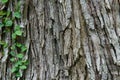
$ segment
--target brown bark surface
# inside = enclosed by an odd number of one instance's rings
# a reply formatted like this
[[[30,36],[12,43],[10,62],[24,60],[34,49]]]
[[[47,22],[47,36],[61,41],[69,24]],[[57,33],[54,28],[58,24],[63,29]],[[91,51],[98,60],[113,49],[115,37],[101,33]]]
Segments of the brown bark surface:
[[[28,47],[28,51],[26,53],[26,58],[28,58],[29,62],[28,68],[27,70],[23,72],[23,77],[20,79],[15,79],[11,73],[10,71],[11,69],[11,64],[9,61],[9,56],[7,55],[9,51],[9,49],[5,49],[6,53],[6,54],[2,55],[1,61],[0,64],[0,80],[120,80],[120,74],[119,76],[120,66],[120,29],[120,1],[118,0],[21,0],[22,4],[21,7],[21,11],[23,15],[20,23],[22,23],[25,27],[24,31],[25,39],[22,39]],[[11,0],[9,0],[9,4],[8,6],[11,11],[12,9],[13,11],[15,2]],[[7,34],[4,36],[6,41],[11,42],[7,40],[10,38],[11,34]],[[0,34],[0,38],[1,40],[2,38],[2,34]],[[1,33],[2,29],[0,29],[0,33]]]

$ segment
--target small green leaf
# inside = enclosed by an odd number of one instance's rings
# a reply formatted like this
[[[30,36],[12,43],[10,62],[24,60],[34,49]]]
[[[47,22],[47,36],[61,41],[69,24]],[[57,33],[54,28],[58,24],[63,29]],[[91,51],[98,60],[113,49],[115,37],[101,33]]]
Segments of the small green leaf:
[[[4,41],[0,41],[0,45],[5,45],[6,43]]]
[[[28,60],[24,60],[21,62],[25,65],[28,65]]]
[[[16,38],[16,34],[14,32],[12,35],[12,39],[15,39]]]
[[[23,52],[27,50],[27,47],[26,46],[22,46],[21,51]]]
[[[13,23],[12,20],[6,20],[5,22],[5,26],[12,26]]]
[[[11,58],[10,61],[13,62],[15,61],[15,58]]]
[[[2,0],[0,1],[4,4],[8,2],[8,0]]]
[[[10,28],[6,28],[3,32],[3,33],[7,33],[10,32]]]
[[[15,52],[13,51],[12,50],[9,54],[12,56],[15,56]]]
[[[0,12],[0,16],[2,16],[6,15],[6,12],[2,10]]]
[[[21,59],[22,58],[25,56],[22,54],[17,54],[17,57]]]
[[[16,48],[14,43],[11,47],[11,50],[15,50]]]
[[[20,66],[20,69],[25,70],[23,69],[27,69],[28,68],[24,65]]]
[[[11,71],[13,73],[17,71],[17,68],[15,67],[13,67]]]
[[[16,43],[16,46],[20,48],[22,45],[21,43]]]
[[[9,45],[4,41],[0,41],[0,45],[1,45],[5,48]]]
[[[4,25],[5,24],[0,23],[0,27],[1,29]]]
[[[15,12],[14,15],[16,18],[21,18],[21,16],[20,12]]]
[[[17,30],[16,32],[15,30],[15,34],[18,36],[21,36],[22,35],[22,31],[21,30]]]
[[[20,60],[15,63],[15,67],[17,67],[23,64],[22,63]]]
[[[18,25],[16,25],[15,28],[15,30],[20,30],[20,26]]]
[[[11,11],[9,9],[7,12],[7,17],[10,15]]]
[[[14,75],[17,77],[21,77],[21,76],[20,72],[18,72]]]
[[[5,48],[9,47],[8,46],[8,44],[6,43],[2,46]]]

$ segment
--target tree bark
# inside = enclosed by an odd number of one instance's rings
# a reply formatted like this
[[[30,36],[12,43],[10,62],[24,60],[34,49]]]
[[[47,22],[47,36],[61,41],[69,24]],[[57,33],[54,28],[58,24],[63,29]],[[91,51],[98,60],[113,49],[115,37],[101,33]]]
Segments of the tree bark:
[[[119,70],[120,70],[120,34],[120,0],[21,0],[22,4],[21,6],[22,18],[20,23],[24,25],[25,26],[24,33],[25,39],[23,39],[23,40],[27,46],[28,49],[26,53],[26,56],[29,61],[29,64],[27,70],[23,72],[23,77],[19,80],[120,80]],[[7,56],[9,49],[7,49],[7,51],[5,55],[1,58],[0,71],[0,80],[16,80],[18,79],[13,79],[13,76],[10,71],[11,69],[11,64],[9,61],[9,56]],[[10,0],[9,2],[8,9],[13,10],[15,2]],[[5,39],[5,40],[10,37],[10,34],[6,34]],[[0,36],[0,39],[2,39],[2,36]],[[3,30],[1,29],[0,29],[1,32]]]

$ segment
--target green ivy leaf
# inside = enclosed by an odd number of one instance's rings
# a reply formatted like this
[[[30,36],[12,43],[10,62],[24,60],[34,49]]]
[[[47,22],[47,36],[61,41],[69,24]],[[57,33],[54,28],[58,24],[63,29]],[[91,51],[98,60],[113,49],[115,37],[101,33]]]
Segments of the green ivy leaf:
[[[6,43],[4,41],[0,41],[0,45],[5,45]]]
[[[14,43],[11,47],[12,50],[15,50],[16,48]]]
[[[6,43],[2,46],[5,48],[9,47],[8,46],[8,44]]]
[[[21,16],[20,12],[15,12],[14,15],[16,18],[21,18]]]
[[[4,41],[0,41],[0,45],[1,45],[5,48],[9,45]]]
[[[12,56],[15,56],[15,52],[13,51],[12,50],[9,54]]]
[[[17,30],[16,32],[15,30],[15,34],[18,36],[21,36],[22,35],[22,31],[21,30]]]
[[[0,1],[4,4],[8,2],[8,0],[2,0]]]
[[[6,20],[5,22],[5,26],[12,26],[13,23],[12,20]]]
[[[13,67],[11,71],[13,73],[17,71],[17,68],[15,67]]]
[[[2,16],[6,15],[6,12],[2,10],[0,12],[0,16]]]
[[[27,69],[28,68],[24,65],[22,65],[21,64],[20,69],[25,70],[23,69]]]
[[[10,32],[10,28],[6,28],[3,32],[3,33],[7,33]]]
[[[16,43],[16,46],[20,48],[22,45],[21,43]]]
[[[16,25],[15,28],[15,30],[20,30],[20,26],[18,25]]]
[[[20,60],[15,63],[15,67],[18,67],[23,64],[22,63]]]
[[[22,46],[21,51],[23,52],[27,50],[27,47],[26,46]]]
[[[28,60],[22,60],[22,62],[24,65],[28,65]]]
[[[11,11],[9,9],[7,12],[7,17],[10,15]]]
[[[1,29],[4,25],[5,24],[0,23],[0,27]]]
[[[16,34],[14,32],[12,35],[12,39],[15,39],[16,38]]]
[[[15,58],[11,58],[10,61],[13,62],[15,61]]]
[[[17,57],[21,59],[25,56],[22,54],[17,54]]]
[[[18,72],[14,75],[17,77],[21,77],[21,76],[20,72]]]

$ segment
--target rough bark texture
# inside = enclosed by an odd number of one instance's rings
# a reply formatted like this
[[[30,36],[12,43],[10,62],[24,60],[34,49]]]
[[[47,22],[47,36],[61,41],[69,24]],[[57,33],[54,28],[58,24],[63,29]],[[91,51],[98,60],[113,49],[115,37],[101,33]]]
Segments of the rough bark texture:
[[[28,56],[29,62],[28,69],[23,73],[23,77],[19,80],[120,80],[120,74],[119,76],[120,66],[120,38],[119,40],[120,34],[120,1],[118,0],[21,0],[23,3],[21,7],[21,10],[23,14],[23,19],[22,17],[21,23],[26,27],[25,30],[27,37],[24,41],[26,42],[28,48],[29,48],[27,53],[26,54],[27,58]],[[7,57],[8,49],[6,49],[6,54],[1,58],[0,71],[0,80],[14,80],[10,72],[11,66],[9,62],[9,57]],[[10,2],[9,6],[12,11],[13,8],[13,2]],[[7,34],[5,40],[9,39],[11,34]],[[0,40],[1,38],[3,36],[0,36]]]

